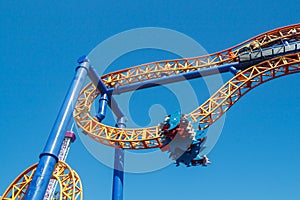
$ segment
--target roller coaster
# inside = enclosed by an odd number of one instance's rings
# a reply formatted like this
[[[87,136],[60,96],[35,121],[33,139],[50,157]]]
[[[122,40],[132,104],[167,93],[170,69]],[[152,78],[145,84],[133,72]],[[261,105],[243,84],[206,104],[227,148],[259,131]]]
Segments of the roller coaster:
[[[115,162],[113,194],[113,199],[122,199],[123,183],[123,150],[138,150],[159,148],[170,153],[170,158],[174,160],[177,166],[181,164],[188,166],[206,166],[211,163],[203,152],[208,135],[206,133],[207,128],[215,122],[244,95],[261,84],[280,77],[300,72],[300,24],[296,24],[277,29],[261,34],[235,46],[222,51],[207,55],[190,58],[186,58],[153,62],[120,70],[99,76],[85,55],[79,59],[75,75],[48,139],[46,146],[41,154],[39,163],[30,167],[18,176],[7,189],[2,196],[2,200],[23,199],[27,200],[54,199],[82,199],[83,197],[81,181],[77,173],[64,162],[71,144],[75,140],[73,132],[67,131],[72,117],[83,133],[100,143],[115,148]],[[220,73],[231,73],[233,77],[229,80],[207,100],[189,113],[183,113],[177,111],[163,118],[161,123],[156,126],[144,128],[126,128],[126,118],[113,96],[120,95],[126,92],[143,89],[180,81],[193,79]],[[101,122],[105,118],[107,106],[111,109],[117,119],[116,127],[107,125]],[[96,117],[91,112],[91,107],[99,97],[99,109]],[[172,143],[174,139],[179,139],[183,145],[172,147]],[[87,75],[92,82],[83,87]]]

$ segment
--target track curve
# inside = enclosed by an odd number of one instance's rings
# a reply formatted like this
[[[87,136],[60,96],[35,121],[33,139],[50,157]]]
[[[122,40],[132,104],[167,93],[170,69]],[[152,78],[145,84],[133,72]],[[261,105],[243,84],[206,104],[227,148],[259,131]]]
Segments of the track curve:
[[[72,170],[70,166],[63,162],[59,161],[56,166],[52,178],[58,182],[58,184],[60,195],[60,200],[64,199],[65,200],[82,200],[83,197],[82,192],[82,185],[79,177],[77,173],[73,170]],[[36,170],[37,164],[34,164],[19,175],[11,184],[4,193],[2,197],[3,200],[24,200],[27,189],[31,181]]]
[[[261,34],[233,47],[216,53],[198,57],[156,62],[146,64],[106,74],[101,77],[106,86],[111,88],[120,85],[127,85],[152,79],[161,78],[162,72],[166,73],[170,76],[204,68],[208,68],[237,61],[239,52],[244,48],[252,50],[271,46],[278,43],[283,43],[284,39],[292,42],[300,40],[300,24],[297,24],[277,29]],[[300,53],[286,55],[267,60],[250,67],[238,73],[205,102],[192,112],[188,114],[190,120],[203,130],[207,128],[217,120],[233,105],[244,95],[252,89],[270,80],[290,74],[296,73],[300,71]],[[159,132],[159,127],[155,126],[146,128],[132,128],[122,129],[109,126],[101,123],[97,121],[96,117],[91,116],[90,109],[93,102],[99,93],[96,87],[90,82],[82,91],[78,99],[73,115],[78,127],[82,129],[84,133],[88,135],[96,141],[106,145],[126,149],[139,149],[158,148],[162,146],[161,136]]]
[[[269,60],[263,62],[253,66],[239,73],[234,77],[226,83],[214,94],[205,102],[200,106],[189,114],[189,115],[194,122],[198,121],[202,131],[207,128],[217,120],[233,105],[243,96],[251,90],[264,83],[273,79],[292,74],[300,72],[300,54],[298,53],[279,57]]]
[[[120,70],[103,75],[101,78],[108,88],[111,88],[123,85],[126,85],[134,83],[152,79],[156,79],[166,75],[170,76],[187,72],[198,70],[201,68],[208,68],[228,63],[232,63],[237,59],[239,51],[245,48],[249,48],[251,50],[267,47],[286,39],[290,40],[295,39],[300,40],[300,24],[296,24],[272,30],[258,35],[230,48],[214,53],[206,55],[190,58],[186,58],[170,60],[166,60],[148,63]]]

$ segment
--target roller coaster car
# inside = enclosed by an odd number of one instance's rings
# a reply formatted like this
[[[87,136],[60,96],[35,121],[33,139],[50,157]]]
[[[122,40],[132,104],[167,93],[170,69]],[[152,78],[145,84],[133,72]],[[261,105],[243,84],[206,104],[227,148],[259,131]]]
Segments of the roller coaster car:
[[[294,41],[287,38],[282,40],[278,43],[273,44],[273,46],[266,47],[253,50],[252,50],[247,47],[240,49],[238,55],[240,63],[241,62],[245,62],[252,61],[256,60],[258,62],[264,60],[268,58],[273,58],[271,57],[277,56],[288,53],[299,52],[300,50],[300,43],[296,41],[292,43],[292,41]]]
[[[199,165],[203,166],[207,166],[207,164],[211,164],[211,163],[205,154],[204,156],[203,154],[202,158],[198,159],[195,159],[191,161],[192,166],[199,166]]]
[[[189,167],[190,165],[195,166],[199,165],[206,166],[209,162],[206,156],[202,158],[199,154],[204,147],[203,146],[206,137],[203,131],[198,130],[196,133],[188,119],[187,115],[181,115],[180,112],[175,112],[174,114],[166,116],[163,122],[159,124],[160,133],[163,139],[163,143],[161,149],[163,151],[168,151],[170,154],[170,158],[176,161],[176,165],[178,166],[182,163]],[[171,143],[172,139],[175,142]]]
[[[164,120],[164,122],[160,124],[160,129],[163,130],[168,130],[170,126],[169,121],[170,123],[170,115],[167,115]]]
[[[195,166],[199,165],[206,166],[206,164],[210,164],[210,163],[207,157],[205,156],[200,157],[199,154],[202,148],[203,149],[206,147],[203,147],[203,142],[205,141],[206,137],[204,138],[199,139],[201,140],[194,141],[188,149],[177,159],[176,160],[176,166],[179,166],[181,162],[182,163],[184,164],[188,167],[190,167],[190,165]]]
[[[160,123],[159,126],[160,133],[164,139],[163,141],[162,150],[163,151],[169,150],[169,148],[165,146],[168,145],[175,137],[177,135],[182,139],[184,140],[188,138],[195,133],[186,116],[187,115],[182,115],[178,112],[173,115],[170,115],[166,116],[164,122]]]

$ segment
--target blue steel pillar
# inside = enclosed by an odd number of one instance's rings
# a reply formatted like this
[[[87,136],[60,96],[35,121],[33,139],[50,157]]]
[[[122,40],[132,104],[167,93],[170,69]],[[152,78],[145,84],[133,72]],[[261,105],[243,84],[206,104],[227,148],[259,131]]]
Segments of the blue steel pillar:
[[[105,117],[106,115],[106,110],[108,102],[108,96],[105,92],[104,94],[101,94],[101,96],[99,100],[99,107],[98,112],[96,116],[100,123]]]
[[[35,173],[25,196],[25,200],[41,200],[43,199],[55,166],[58,161],[58,157],[60,149],[64,139],[65,134],[73,112],[78,97],[86,78],[89,66],[88,58],[84,56],[78,59],[79,66],[76,68],[76,72],[58,115],[50,133],[48,140],[45,147],[43,151],[40,155],[40,159]]]
[[[105,118],[106,109],[107,105],[109,106],[117,118],[117,120],[116,127],[121,128],[125,128],[126,126],[126,119],[125,117],[112,95],[99,76],[93,66],[90,66],[88,73],[88,75],[92,82],[97,88],[101,95],[99,102],[99,107],[97,117],[100,122]],[[123,188],[124,166],[124,150],[122,149],[116,148],[115,150],[114,167],[112,197],[113,200],[122,200],[123,198]]]
[[[119,148],[115,148],[114,168],[113,181],[113,187],[112,196],[112,200],[123,200],[123,187],[124,169],[124,150]],[[123,117],[119,118],[117,122],[116,127],[121,128],[126,128],[126,119],[123,115]]]

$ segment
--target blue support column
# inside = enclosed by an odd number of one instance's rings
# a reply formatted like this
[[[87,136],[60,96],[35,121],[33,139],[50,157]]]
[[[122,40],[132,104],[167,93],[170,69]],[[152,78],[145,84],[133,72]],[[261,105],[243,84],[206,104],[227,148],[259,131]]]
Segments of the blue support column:
[[[43,199],[55,166],[58,161],[58,157],[60,149],[64,139],[65,134],[71,118],[78,97],[86,78],[89,66],[89,60],[84,56],[78,59],[79,66],[77,67],[76,72],[58,115],[50,133],[48,140],[45,147],[43,151],[40,155],[40,159],[35,173],[25,196],[25,200],[41,200]]]
[[[99,106],[97,116],[96,116],[99,122],[100,122],[104,119],[106,115],[106,111],[108,102],[108,96],[105,92],[104,94],[101,94],[101,96],[99,100]]]
[[[112,90],[109,90],[103,82],[97,73],[93,66],[90,66],[89,68],[88,75],[94,85],[95,86],[96,86],[98,90],[101,94],[101,95],[105,95],[106,94],[108,98],[107,100],[108,105],[111,109],[112,111],[118,119],[124,116],[121,110],[118,106],[115,100],[112,95]],[[102,103],[104,103],[103,101]]]
[[[112,199],[113,200],[123,200],[123,187],[124,169],[124,151],[123,149],[115,148],[114,168],[113,180]],[[126,128],[126,119],[123,115],[123,117],[119,118],[117,122],[116,127],[121,128]]]
[[[121,128],[125,128],[126,126],[126,118],[113,97],[111,96],[112,94],[105,85],[95,70],[91,65],[88,72],[88,75],[92,82],[97,88],[101,95],[99,102],[99,108],[98,112],[97,117],[100,122],[105,118],[106,109],[107,105],[109,106],[117,118],[117,120],[116,127]],[[122,200],[123,198],[123,189],[124,167],[124,150],[122,149],[116,148],[115,151],[113,180],[112,197],[113,200]]]

